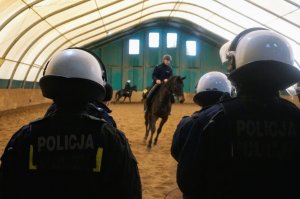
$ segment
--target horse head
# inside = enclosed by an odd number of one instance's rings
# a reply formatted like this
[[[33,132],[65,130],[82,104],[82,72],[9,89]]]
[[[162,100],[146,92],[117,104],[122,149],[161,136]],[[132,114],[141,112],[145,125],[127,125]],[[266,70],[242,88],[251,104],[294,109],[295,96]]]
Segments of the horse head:
[[[135,85],[131,87],[131,90],[137,92],[137,86]]]
[[[176,76],[172,76],[168,81],[169,86],[170,84],[170,89],[173,94],[179,98],[179,102],[182,103],[185,101],[183,89],[184,85],[184,84],[183,80],[187,77]]]

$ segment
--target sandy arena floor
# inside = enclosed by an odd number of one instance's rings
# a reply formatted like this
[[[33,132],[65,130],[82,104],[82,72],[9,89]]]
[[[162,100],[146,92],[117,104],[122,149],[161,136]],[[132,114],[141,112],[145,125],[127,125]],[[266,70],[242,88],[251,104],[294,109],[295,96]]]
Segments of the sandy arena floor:
[[[176,199],[178,195],[176,180],[176,161],[170,156],[170,149],[173,133],[182,116],[189,115],[198,109],[198,107],[192,104],[174,105],[169,119],[165,125],[158,141],[158,145],[154,147],[151,151],[148,151],[146,146],[143,142],[143,138],[145,133],[143,110],[142,104],[113,104],[110,106],[113,111],[113,115],[118,125],[119,129],[123,131],[129,140],[133,152],[139,163],[139,168],[141,176],[143,189],[143,199],[158,199],[165,198],[168,194],[169,198]],[[30,121],[43,116],[44,113],[48,106],[46,104],[4,112],[0,112],[0,155],[2,155],[5,146],[12,135],[15,132],[22,126]]]

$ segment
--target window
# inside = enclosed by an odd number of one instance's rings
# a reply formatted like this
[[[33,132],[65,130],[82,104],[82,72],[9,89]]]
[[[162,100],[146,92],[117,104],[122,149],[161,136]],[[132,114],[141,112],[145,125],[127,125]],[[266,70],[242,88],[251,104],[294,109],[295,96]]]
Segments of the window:
[[[129,42],[129,54],[133,55],[137,55],[139,54],[140,46],[139,48],[140,41],[137,39],[130,39]]]
[[[177,33],[167,33],[167,48],[176,48],[177,46]]]
[[[149,47],[152,48],[158,48],[159,46],[159,33],[155,32],[150,32],[149,35]]]
[[[196,41],[186,41],[186,55],[192,56],[196,56]]]

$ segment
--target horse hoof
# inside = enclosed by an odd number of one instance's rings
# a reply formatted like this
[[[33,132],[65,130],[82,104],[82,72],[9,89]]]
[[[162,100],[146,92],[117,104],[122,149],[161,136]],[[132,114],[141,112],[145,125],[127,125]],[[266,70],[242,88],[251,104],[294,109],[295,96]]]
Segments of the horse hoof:
[[[152,144],[148,144],[147,147],[148,151],[149,150],[152,148]]]
[[[146,144],[147,139],[143,139],[143,144]]]

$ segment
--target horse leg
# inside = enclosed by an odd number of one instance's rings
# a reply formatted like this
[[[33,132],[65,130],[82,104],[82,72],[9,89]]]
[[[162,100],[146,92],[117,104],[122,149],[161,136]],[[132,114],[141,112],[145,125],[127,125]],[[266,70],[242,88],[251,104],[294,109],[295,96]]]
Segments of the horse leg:
[[[158,140],[159,134],[161,133],[163,125],[165,124],[168,119],[168,116],[163,118],[162,119],[160,123],[159,128],[158,128],[156,137],[154,141],[154,145],[156,145]]]
[[[148,147],[150,150],[152,146],[153,136],[156,130],[156,126],[155,125],[158,118],[157,117],[152,115],[151,117],[150,124],[151,134],[148,145]]]
[[[145,144],[148,138],[150,129],[149,120],[150,120],[148,112],[147,114],[146,112],[144,116],[145,120],[145,123],[146,131],[144,139],[144,142]]]
[[[124,96],[123,102],[125,102],[126,96]]]

